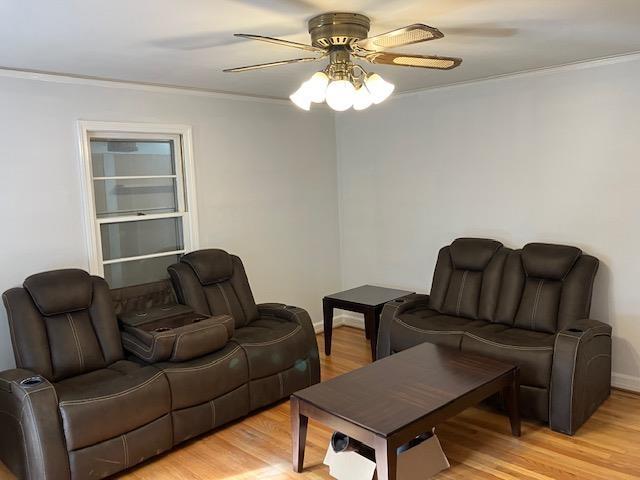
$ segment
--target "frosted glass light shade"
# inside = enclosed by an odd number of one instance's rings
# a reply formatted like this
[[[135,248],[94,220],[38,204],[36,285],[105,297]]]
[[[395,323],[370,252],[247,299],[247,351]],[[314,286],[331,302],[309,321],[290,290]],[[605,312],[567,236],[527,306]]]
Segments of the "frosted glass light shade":
[[[344,80],[338,80],[336,81],[332,81],[328,86],[326,92],[326,102],[334,111],[344,111],[348,109],[353,105],[355,94],[355,88],[351,82]]]
[[[304,110],[308,111],[310,110],[311,100],[306,87],[306,81],[300,88],[289,97],[292,102],[298,107]]]
[[[309,98],[312,102],[317,103],[321,103],[325,101],[327,87],[329,83],[329,78],[325,73],[321,72],[317,72],[305,83]]]
[[[364,84],[358,90],[357,88],[354,98],[353,108],[358,111],[363,110],[369,107],[373,102],[372,96]]]
[[[371,95],[373,103],[378,104],[380,103],[390,96],[396,86],[386,81],[381,77],[377,74],[372,74],[366,77],[365,83]]]

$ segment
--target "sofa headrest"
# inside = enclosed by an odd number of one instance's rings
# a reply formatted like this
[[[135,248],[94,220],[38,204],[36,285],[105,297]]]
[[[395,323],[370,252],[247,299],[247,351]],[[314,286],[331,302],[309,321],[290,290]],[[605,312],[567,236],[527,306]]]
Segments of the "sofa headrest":
[[[180,261],[187,264],[192,268],[202,285],[208,285],[221,282],[230,279],[233,273],[233,264],[231,255],[225,251],[220,249],[205,249],[203,250],[195,251],[183,256]]]
[[[469,238],[458,238],[450,245],[450,252],[453,266],[458,269],[480,271],[484,270],[493,256],[504,244],[497,241],[489,239]]]
[[[35,274],[30,276],[25,280],[23,285],[30,295],[41,314],[46,316],[62,314],[89,308],[92,302],[93,289],[92,279],[88,273],[79,269],[64,269]]]
[[[569,272],[575,263],[582,254],[582,251],[578,248],[570,246],[539,243],[529,243],[522,248],[522,256],[523,264],[526,274],[531,277],[554,280],[562,280]]]

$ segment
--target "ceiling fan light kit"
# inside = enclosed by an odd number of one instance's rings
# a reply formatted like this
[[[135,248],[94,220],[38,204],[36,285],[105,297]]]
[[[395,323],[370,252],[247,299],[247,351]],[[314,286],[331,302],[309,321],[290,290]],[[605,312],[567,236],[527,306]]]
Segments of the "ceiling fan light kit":
[[[382,49],[391,48],[442,38],[443,34],[438,29],[422,24],[414,24],[372,37],[367,37],[370,26],[370,19],[364,15],[353,13],[325,13],[312,18],[308,24],[311,37],[311,45],[303,44],[275,38],[245,34],[235,34],[240,37],[285,46],[319,54],[317,57],[307,57],[228,69],[224,72],[241,72],[294,63],[311,62],[329,58],[329,64],[324,70],[317,72],[290,96],[291,101],[301,109],[310,110],[312,103],[325,103],[336,111],[344,111],[353,108],[359,111],[380,103],[390,96],[395,87],[376,73],[369,73],[360,65],[352,61],[352,57],[376,64],[447,70],[457,67],[462,62],[461,58],[388,53]]]

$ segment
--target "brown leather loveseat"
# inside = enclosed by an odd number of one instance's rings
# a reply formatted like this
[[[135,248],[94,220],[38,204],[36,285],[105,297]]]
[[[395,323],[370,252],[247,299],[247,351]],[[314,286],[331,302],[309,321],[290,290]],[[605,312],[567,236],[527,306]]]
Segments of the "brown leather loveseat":
[[[139,332],[133,327],[120,331],[110,290],[103,279],[75,269],[46,272],[27,277],[22,288],[12,289],[4,293],[17,368],[0,373],[0,459],[21,479],[66,479],[105,478],[169,449],[181,442],[243,416],[254,409],[289,396],[293,391],[318,382],[320,378],[318,350],[310,318],[304,310],[279,304],[255,305],[240,259],[217,250],[189,253],[175,269],[194,268],[206,285],[215,285],[216,292],[205,293],[217,307],[195,318],[202,323],[188,324],[175,330],[161,327],[160,332]],[[161,351],[168,341],[172,342],[173,354],[164,356]]]
[[[510,250],[495,240],[462,238],[440,250],[434,274],[430,295],[415,295],[387,304],[383,310],[378,339],[377,357],[381,358],[423,342],[429,342],[500,359],[521,366],[521,413],[549,424],[552,429],[572,435],[610,394],[611,374],[611,326],[589,318],[593,283],[598,267],[598,260],[575,247],[536,243],[528,244],[520,250]]]

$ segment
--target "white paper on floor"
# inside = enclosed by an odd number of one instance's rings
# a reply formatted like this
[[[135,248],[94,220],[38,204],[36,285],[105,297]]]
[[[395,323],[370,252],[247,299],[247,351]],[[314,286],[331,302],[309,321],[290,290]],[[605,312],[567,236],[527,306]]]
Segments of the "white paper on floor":
[[[431,478],[441,471],[451,467],[443,451],[435,433],[432,437],[398,455],[397,470],[397,480],[426,480]],[[329,446],[324,461],[325,465],[329,466],[329,474],[337,480],[373,480],[376,466],[374,462],[352,451],[337,453]]]

